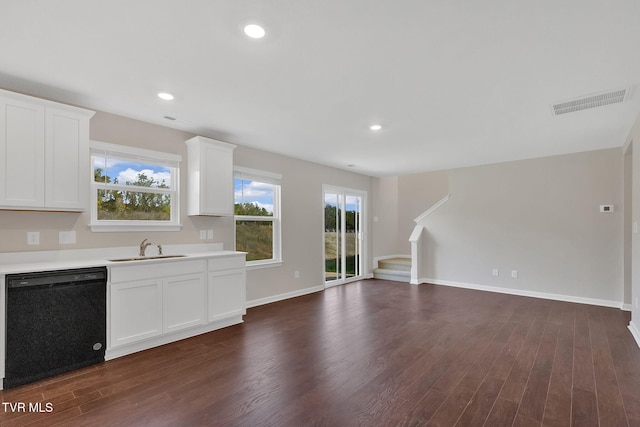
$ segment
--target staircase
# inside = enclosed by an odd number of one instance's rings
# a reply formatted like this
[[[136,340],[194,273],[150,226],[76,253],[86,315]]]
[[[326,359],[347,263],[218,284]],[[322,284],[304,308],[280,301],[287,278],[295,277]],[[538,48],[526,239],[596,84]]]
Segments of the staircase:
[[[411,278],[411,258],[408,256],[402,256],[385,259],[378,260],[378,268],[373,269],[373,274],[374,278],[410,283]]]

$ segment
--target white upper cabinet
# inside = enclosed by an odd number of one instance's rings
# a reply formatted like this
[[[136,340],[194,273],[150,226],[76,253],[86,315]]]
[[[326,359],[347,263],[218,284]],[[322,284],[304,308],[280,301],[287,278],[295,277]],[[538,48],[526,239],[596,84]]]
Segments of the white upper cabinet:
[[[88,191],[90,177],[88,144],[89,140],[89,121],[94,112],[6,91],[0,90],[0,208],[38,210],[83,211],[87,209]]]
[[[186,141],[188,148],[188,215],[233,216],[234,212],[233,183],[233,152],[235,145],[199,136]]]
[[[43,106],[36,103],[6,98],[0,93],[0,104],[2,109],[0,119],[0,206],[31,207],[35,208],[44,206],[44,168],[45,164],[44,149],[45,110]]]

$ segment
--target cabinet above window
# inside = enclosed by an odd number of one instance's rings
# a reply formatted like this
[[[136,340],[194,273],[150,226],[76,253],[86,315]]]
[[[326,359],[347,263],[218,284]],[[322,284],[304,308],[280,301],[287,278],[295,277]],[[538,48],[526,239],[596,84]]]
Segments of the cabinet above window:
[[[188,215],[233,216],[234,212],[233,185],[233,152],[235,145],[199,136],[190,139],[185,142],[188,147]]]

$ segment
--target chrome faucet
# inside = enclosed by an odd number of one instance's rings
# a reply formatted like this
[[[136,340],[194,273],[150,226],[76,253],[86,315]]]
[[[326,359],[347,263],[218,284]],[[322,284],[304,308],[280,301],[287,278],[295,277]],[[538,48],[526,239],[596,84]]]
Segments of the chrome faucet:
[[[148,242],[147,239],[145,239],[140,243],[140,247],[139,256],[144,257],[145,255],[146,248],[152,244],[153,243]]]

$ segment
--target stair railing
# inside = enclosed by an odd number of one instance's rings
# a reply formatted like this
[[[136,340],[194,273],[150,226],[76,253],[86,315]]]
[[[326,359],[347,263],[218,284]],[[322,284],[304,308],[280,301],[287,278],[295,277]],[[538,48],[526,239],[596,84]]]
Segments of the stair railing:
[[[425,234],[425,227],[423,223],[426,217],[427,217],[450,199],[451,195],[447,194],[444,198],[437,202],[426,211],[415,219],[416,226],[414,228],[409,239],[411,246],[411,273],[410,284],[414,284],[417,285],[421,283],[423,268],[423,238]]]

